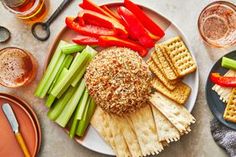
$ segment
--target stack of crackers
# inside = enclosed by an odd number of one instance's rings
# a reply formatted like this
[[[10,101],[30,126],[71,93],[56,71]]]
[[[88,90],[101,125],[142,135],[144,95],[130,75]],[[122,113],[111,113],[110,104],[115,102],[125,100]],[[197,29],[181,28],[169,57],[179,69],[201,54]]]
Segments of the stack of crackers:
[[[111,115],[104,111],[98,106],[96,110],[91,121],[91,124],[111,147],[115,151],[116,156],[121,157],[139,157],[158,154],[163,150],[165,146],[168,146],[170,142],[178,141],[182,135],[189,133],[191,130],[190,125],[195,122],[195,119],[188,111],[183,105],[180,105],[166,97],[158,92],[156,92],[150,96],[150,103],[147,103],[146,106],[133,113],[130,114],[123,117],[119,117],[115,115]]]
[[[181,81],[183,77],[195,71],[196,69],[196,65],[189,51],[184,43],[180,37],[174,37],[162,43],[158,44],[155,45],[155,51],[151,54],[151,58],[147,61],[147,65],[148,63],[150,69],[156,76],[152,81],[152,86],[158,91],[172,100],[178,103],[179,104],[184,104],[188,98],[191,92],[191,88],[186,84]]]
[[[214,85],[212,88],[212,90],[213,90],[220,96],[220,100],[222,100],[225,104],[226,102],[226,106],[223,117],[226,121],[228,121],[236,123],[236,88],[230,87],[222,87],[218,85]],[[236,71],[232,70],[230,70],[223,76],[231,77],[235,77],[236,75]]]

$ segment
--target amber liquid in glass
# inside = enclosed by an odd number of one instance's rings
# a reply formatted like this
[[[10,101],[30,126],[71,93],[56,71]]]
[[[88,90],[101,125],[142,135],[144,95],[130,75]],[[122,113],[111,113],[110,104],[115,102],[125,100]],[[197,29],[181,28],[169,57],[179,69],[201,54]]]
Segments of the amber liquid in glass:
[[[15,6],[11,6],[6,3],[3,3],[6,8],[12,12],[15,13],[18,18],[22,19],[26,22],[29,23],[33,22],[42,21],[46,15],[47,13],[48,3],[47,5],[47,0],[23,0],[19,5]]]
[[[4,86],[14,88],[12,87],[17,87],[25,85],[30,83],[35,77],[35,76],[37,69],[37,63],[33,56],[29,53],[21,49],[12,47],[7,48],[3,49],[0,52],[0,83]]]

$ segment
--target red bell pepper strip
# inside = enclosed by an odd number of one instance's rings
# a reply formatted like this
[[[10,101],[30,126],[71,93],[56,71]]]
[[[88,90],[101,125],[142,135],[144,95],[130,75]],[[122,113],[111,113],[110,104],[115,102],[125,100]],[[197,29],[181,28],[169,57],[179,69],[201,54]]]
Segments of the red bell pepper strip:
[[[119,21],[123,19],[119,18],[121,17],[119,16],[111,10],[105,5],[101,6],[101,8],[111,15],[113,17]]]
[[[152,40],[158,40],[156,41],[160,40],[160,37],[155,35],[150,32],[146,30],[150,38],[154,39]]]
[[[101,14],[105,15],[109,17],[112,17],[109,13],[100,7],[90,0],[82,0],[84,1],[80,4],[79,5],[80,7],[86,10],[90,10]]]
[[[164,31],[152,20],[134,3],[129,0],[124,0],[124,3],[125,7],[135,14],[137,17],[148,30],[149,31],[153,34],[160,37],[161,38],[165,35]]]
[[[65,22],[68,28],[69,28],[83,35],[89,35],[87,36],[97,37],[101,35],[109,35],[111,36],[116,35],[116,32],[113,30],[102,27],[100,27],[92,25],[86,25],[82,26],[77,22],[77,18],[71,17],[66,17]]]
[[[236,87],[236,77],[232,77],[222,76],[218,73],[212,73],[210,77],[211,81],[216,84],[224,87]]]
[[[100,36],[99,38],[100,46],[114,46],[127,47],[133,50],[138,52],[141,57],[145,57],[148,53],[148,51],[144,48],[136,43],[127,39],[120,39],[116,37],[112,36]]]
[[[154,46],[154,42],[151,37],[150,37],[142,24],[136,16],[130,11],[126,8],[122,6],[120,7],[118,7],[117,10],[118,13],[124,21],[126,23],[127,29],[131,36],[132,37],[136,39],[140,42],[140,44],[147,48],[153,47]]]
[[[77,35],[76,37],[72,39],[72,41],[78,44],[85,45],[98,45],[99,43],[99,42],[98,38],[94,37],[81,35]]]
[[[123,25],[121,24],[116,20],[113,19],[115,18],[111,18],[99,13],[92,11],[88,10],[84,10],[80,12],[78,16],[79,16],[80,24],[85,24],[86,22],[86,21],[96,25],[99,26],[110,28],[112,28],[116,30],[119,35],[123,36],[127,36],[128,34],[128,33]]]

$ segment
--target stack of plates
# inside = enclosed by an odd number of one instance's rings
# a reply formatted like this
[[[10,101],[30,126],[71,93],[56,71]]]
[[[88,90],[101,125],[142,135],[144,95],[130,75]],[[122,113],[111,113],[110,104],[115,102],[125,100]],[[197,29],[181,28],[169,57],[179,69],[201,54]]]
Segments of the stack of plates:
[[[17,141],[9,123],[2,110],[2,107],[3,103],[9,103],[11,106],[14,112],[19,124],[19,128],[22,135],[29,150],[32,157],[38,156],[37,155],[40,149],[41,141],[41,130],[39,122],[36,115],[33,110],[27,103],[20,99],[14,96],[8,94],[2,93],[0,93],[0,140],[0,152],[1,156],[5,156],[24,157],[24,155]]]

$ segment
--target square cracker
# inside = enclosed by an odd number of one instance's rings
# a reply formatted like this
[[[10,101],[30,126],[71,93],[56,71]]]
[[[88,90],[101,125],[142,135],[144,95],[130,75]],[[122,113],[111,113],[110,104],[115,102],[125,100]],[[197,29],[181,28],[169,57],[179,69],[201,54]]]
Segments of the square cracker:
[[[195,119],[184,106],[178,104],[161,94],[162,93],[154,92],[156,93],[152,94],[149,100],[173,125],[177,128],[181,135],[189,132],[189,126],[193,123],[195,123]]]
[[[155,125],[154,118],[153,118],[151,109],[148,103],[146,106],[142,108],[135,112],[128,115],[128,122],[132,124],[133,130],[134,130],[139,142],[141,149],[142,153],[144,156],[148,155],[152,155],[157,154],[163,150],[163,146],[162,145],[160,141],[159,143],[158,134]]]
[[[150,60],[151,58],[160,70],[165,76],[166,77],[164,69],[158,57],[156,52],[154,52],[156,51],[152,52]]]
[[[128,118],[123,117],[113,116],[113,118],[114,118],[116,122],[116,126],[118,126],[120,128],[126,142],[130,152],[132,156],[136,157],[140,157],[143,156],[141,150],[137,137],[133,129],[132,128],[131,123],[130,125],[127,119]]]
[[[219,95],[220,99],[221,100],[223,101],[221,102],[227,103],[229,99],[231,93],[233,89],[233,87],[222,87],[216,84],[212,87],[213,92],[214,91]],[[232,70],[228,70],[225,74],[224,76],[226,76],[235,77],[236,75],[236,71]]]
[[[234,88],[231,93],[230,96],[230,97],[228,102],[223,116],[225,120],[236,123],[236,88]]]
[[[183,105],[187,100],[191,92],[191,88],[186,84],[182,82],[177,83],[175,89],[173,90],[172,91],[165,87],[165,86],[160,80],[156,78],[157,79],[153,79],[151,83],[153,88],[154,88],[158,91],[162,93],[164,95],[176,102]]]
[[[196,69],[196,64],[191,55],[189,51],[184,43],[180,37],[175,37],[168,40],[161,44],[162,45],[165,47],[166,51],[165,51],[175,68],[179,75],[182,77],[186,75],[195,71]]]
[[[173,90],[176,86],[176,84],[175,84],[171,81],[166,78],[158,67],[154,62],[152,59],[149,59],[147,62],[148,65],[150,69],[160,80],[169,90]]]
[[[161,46],[156,44],[155,47],[155,53],[152,54],[152,57],[156,63],[157,64],[161,63],[161,66],[167,79],[171,80],[175,80],[179,77],[178,76],[175,72],[173,68],[172,64],[170,64],[164,55],[164,53],[165,49]],[[156,53],[156,57],[155,55]]]
[[[105,112],[98,106],[97,106],[90,123],[91,123],[91,124],[100,135],[101,136],[102,136],[106,143],[107,143],[112,147],[113,151],[117,154],[113,136],[110,128],[110,123],[109,119],[110,119],[109,115]]]
[[[156,125],[157,130],[160,142],[161,141],[166,141],[168,143],[175,141],[178,141],[180,138],[180,134],[177,128],[162,114],[157,108],[152,105],[151,104],[152,111]]]

